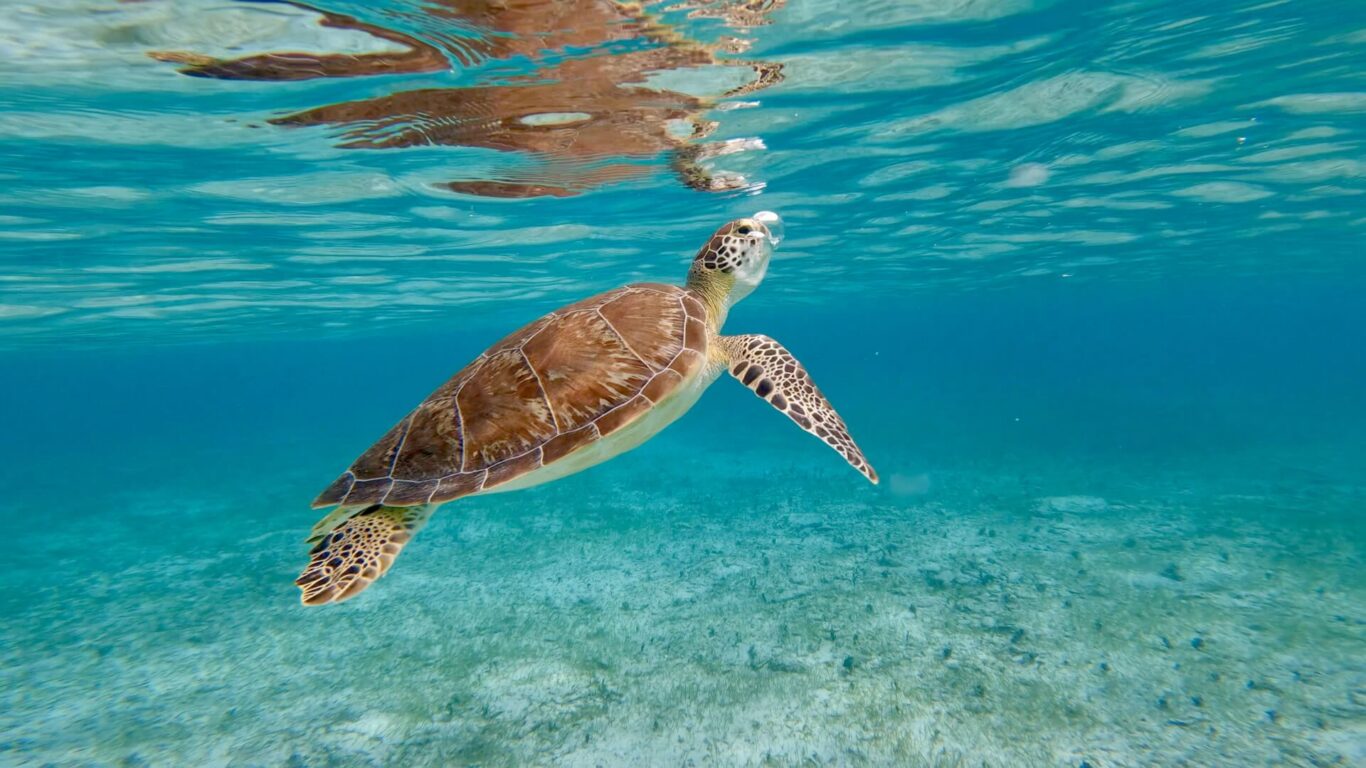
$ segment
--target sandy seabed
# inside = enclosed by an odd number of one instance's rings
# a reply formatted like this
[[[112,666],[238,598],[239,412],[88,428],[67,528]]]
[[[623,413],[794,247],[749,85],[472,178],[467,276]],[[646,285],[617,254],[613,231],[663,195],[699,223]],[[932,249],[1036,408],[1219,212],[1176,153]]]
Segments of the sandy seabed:
[[[466,501],[442,511],[377,586],[347,605],[304,610],[289,583],[304,560],[300,534],[308,523],[292,487],[249,508],[238,498],[184,490],[178,499],[131,488],[115,501],[124,514],[73,513],[43,532],[23,527],[5,601],[0,702],[0,764],[23,766],[654,766],[900,765],[905,766],[1347,766],[1366,762],[1366,605],[1360,488],[1266,473],[1231,493],[1172,476],[1145,482],[1088,471],[1043,476],[959,469],[890,476],[879,491],[859,489],[853,472],[738,463],[725,479],[682,458],[642,477],[639,464],[605,468],[545,488]]]

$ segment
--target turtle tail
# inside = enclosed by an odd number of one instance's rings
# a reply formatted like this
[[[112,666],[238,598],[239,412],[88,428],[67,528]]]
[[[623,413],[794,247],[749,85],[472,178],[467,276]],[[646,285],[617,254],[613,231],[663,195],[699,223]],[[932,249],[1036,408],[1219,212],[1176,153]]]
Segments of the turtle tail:
[[[386,573],[405,545],[424,526],[437,504],[403,507],[375,505],[359,510],[337,524],[338,510],[329,515],[315,527],[327,530],[316,542],[310,552],[310,562],[295,582],[303,592],[301,597],[303,605],[319,605],[346,600],[360,593]]]

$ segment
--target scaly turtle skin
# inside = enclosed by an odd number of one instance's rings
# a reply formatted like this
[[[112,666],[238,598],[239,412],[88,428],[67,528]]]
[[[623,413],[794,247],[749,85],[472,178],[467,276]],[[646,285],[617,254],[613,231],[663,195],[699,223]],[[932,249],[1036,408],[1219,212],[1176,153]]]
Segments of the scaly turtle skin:
[[[308,606],[343,600],[359,593],[388,570],[397,554],[440,504],[470,495],[524,488],[571,474],[634,448],[684,413],[723,369],[806,430],[825,441],[874,484],[878,478],[840,419],[800,365],[779,343],[763,335],[719,336],[728,308],[758,285],[766,270],[778,223],[776,214],[763,213],[723,225],[695,257],[686,287],[662,284],[631,284],[556,310],[499,341],[440,387],[364,453],[314,501],[314,507],[337,507],[313,528],[311,562],[297,581]]]

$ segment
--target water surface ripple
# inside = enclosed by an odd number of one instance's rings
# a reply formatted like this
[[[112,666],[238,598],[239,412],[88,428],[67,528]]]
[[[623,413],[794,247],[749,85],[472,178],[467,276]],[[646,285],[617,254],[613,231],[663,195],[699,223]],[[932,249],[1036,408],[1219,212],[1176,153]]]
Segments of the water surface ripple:
[[[546,307],[631,279],[677,279],[685,258],[714,221],[761,207],[782,211],[792,226],[772,287],[754,300],[779,305],[843,292],[892,302],[909,293],[998,287],[1039,280],[1134,281],[1206,275],[1361,272],[1366,16],[1356,3],[1215,2],[1101,4],[1043,0],[956,0],[846,4],[814,1],[763,4],[757,17],[737,3],[657,4],[638,17],[590,19],[555,37],[553,19],[493,19],[449,5],[321,3],[314,8],[278,3],[62,1],[11,5],[0,25],[0,170],[4,183],[0,328],[6,345],[312,334],[451,323],[473,306],[493,312],[515,300]],[[219,61],[327,63],[325,76],[279,80],[285,64],[252,81],[185,76],[165,52]],[[481,113],[521,125],[500,135],[480,127]],[[735,93],[756,80],[756,61],[779,73],[753,92]]]

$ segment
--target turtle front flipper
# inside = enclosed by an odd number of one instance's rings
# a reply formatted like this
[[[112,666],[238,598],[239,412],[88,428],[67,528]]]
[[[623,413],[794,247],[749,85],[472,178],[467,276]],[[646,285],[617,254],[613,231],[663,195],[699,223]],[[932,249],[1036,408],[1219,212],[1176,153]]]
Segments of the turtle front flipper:
[[[760,397],[785,414],[802,429],[820,438],[843,456],[847,462],[874,484],[878,484],[878,475],[850,435],[844,422],[815,384],[799,361],[777,341],[765,335],[750,334],[720,338],[721,342],[729,357],[728,368],[731,375]]]
[[[296,581],[302,592],[301,599],[304,605],[319,605],[346,600],[358,594],[385,574],[406,544],[425,523],[437,505],[428,504],[408,507],[372,506],[344,521],[318,540],[310,553],[310,562]]]

